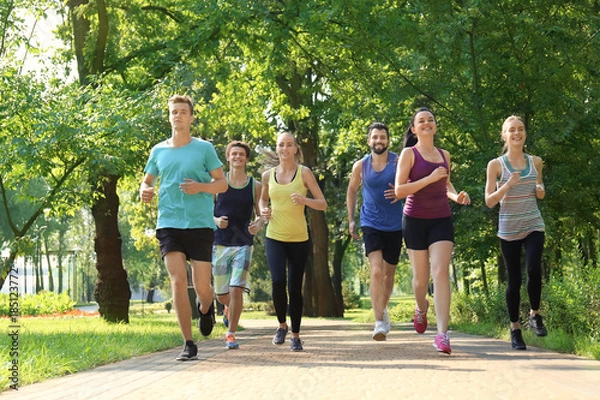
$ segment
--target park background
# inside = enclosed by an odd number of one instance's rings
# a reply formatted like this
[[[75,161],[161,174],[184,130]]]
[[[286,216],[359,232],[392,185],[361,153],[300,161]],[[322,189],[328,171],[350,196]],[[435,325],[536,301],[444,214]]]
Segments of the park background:
[[[542,312],[550,329],[597,344],[600,334],[599,207],[600,127],[600,3],[596,1],[423,1],[344,0],[324,1],[258,1],[4,0],[0,4],[0,245],[2,252],[0,285],[5,294],[10,283],[10,268],[21,262],[29,267],[31,292],[67,293],[74,301],[96,301],[103,320],[129,322],[131,291],[143,293],[148,302],[156,290],[168,291],[168,282],[153,233],[157,209],[139,203],[138,190],[150,147],[169,136],[166,101],[174,93],[188,94],[196,101],[193,134],[212,142],[224,162],[224,146],[233,139],[245,140],[255,149],[274,146],[276,133],[285,129],[297,134],[307,164],[316,175],[330,205],[326,212],[307,211],[313,248],[304,286],[306,316],[341,317],[353,297],[368,294],[368,269],[360,244],[348,236],[345,195],[351,164],[368,152],[365,128],[374,120],[390,126],[391,150],[400,153],[403,133],[416,107],[431,107],[438,118],[437,145],[452,153],[452,180],[456,188],[471,193],[470,207],[452,207],[457,241],[451,270],[454,293],[453,318],[508,324],[503,299],[505,277],[496,237],[497,208],[487,209],[483,197],[486,162],[502,153],[501,124],[509,114],[522,115],[528,132],[526,152],[543,157],[547,196],[540,204],[546,227]],[[269,287],[262,233],[257,237],[252,269],[253,301],[269,301]],[[411,293],[409,262],[404,253],[398,269],[396,294]],[[59,22],[40,39],[35,31],[49,18]],[[253,157],[250,168],[256,177],[261,169],[260,157]],[[36,68],[24,67],[36,59]]]

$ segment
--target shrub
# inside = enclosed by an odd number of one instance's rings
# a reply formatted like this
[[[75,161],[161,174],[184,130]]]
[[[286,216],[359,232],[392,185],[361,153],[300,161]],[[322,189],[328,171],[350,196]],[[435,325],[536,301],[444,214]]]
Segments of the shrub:
[[[412,322],[414,317],[415,304],[413,300],[410,303],[406,302],[402,302],[397,305],[393,307],[389,310],[390,318],[392,321],[401,322]]]
[[[18,306],[19,310],[18,315],[23,316],[31,316],[48,315],[58,313],[64,313],[72,310],[75,303],[66,293],[57,294],[53,292],[41,291],[34,295],[25,295],[18,298]],[[0,294],[0,316],[10,316],[9,304],[10,304],[9,294]]]
[[[487,295],[482,292],[468,295],[463,292],[457,292],[453,293],[451,305],[451,312],[452,320],[456,322],[467,322],[471,323],[486,322],[502,325],[507,325],[509,321],[505,300],[505,296],[504,285],[498,288],[490,289]]]
[[[274,309],[271,302],[265,302],[267,301],[263,302],[253,302],[245,303],[244,306],[244,311],[267,311],[267,312],[272,309]]]
[[[580,268],[573,268],[572,272],[565,276],[553,276],[544,289],[544,293],[542,297],[542,304],[543,312],[550,328],[559,328],[567,333],[578,336],[584,336],[594,339],[600,339],[600,270],[584,270]]]
[[[361,302],[360,295],[356,293],[352,290],[347,282],[342,282],[342,294],[343,300],[344,310],[360,308],[361,306]]]

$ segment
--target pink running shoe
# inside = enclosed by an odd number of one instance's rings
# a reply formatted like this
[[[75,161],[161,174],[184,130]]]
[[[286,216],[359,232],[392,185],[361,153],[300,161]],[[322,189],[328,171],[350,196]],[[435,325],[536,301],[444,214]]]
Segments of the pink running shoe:
[[[418,309],[418,305],[415,309],[414,320],[414,326],[415,330],[418,334],[422,334],[426,331],[428,323],[427,320],[427,313],[429,305],[429,303],[427,299],[426,300],[426,307],[425,311],[422,311]]]
[[[442,352],[447,354],[451,354],[450,341],[448,334],[447,333],[438,333],[435,337],[433,345],[437,350],[438,352]]]

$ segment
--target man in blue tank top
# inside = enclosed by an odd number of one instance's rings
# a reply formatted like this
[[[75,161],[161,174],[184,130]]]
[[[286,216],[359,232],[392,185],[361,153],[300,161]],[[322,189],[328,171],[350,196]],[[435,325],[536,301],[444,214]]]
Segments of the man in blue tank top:
[[[227,349],[239,349],[235,336],[242,310],[244,292],[250,293],[247,277],[250,266],[254,236],[266,222],[260,216],[258,201],[261,194],[262,184],[249,176],[246,171],[246,165],[250,158],[251,150],[247,143],[239,141],[233,141],[228,144],[226,150],[226,157],[229,167],[227,175],[228,187],[227,191],[217,195],[214,213],[214,221],[218,228],[215,234],[215,239],[213,247],[213,273],[216,293],[218,301],[224,305],[223,320],[228,329],[225,337]],[[251,220],[254,213],[255,219]]]
[[[367,140],[371,153],[354,163],[347,191],[347,207],[350,233],[354,239],[360,239],[355,227],[355,212],[358,190],[362,183],[362,193],[363,203],[360,210],[360,227],[363,233],[365,252],[371,266],[370,283],[370,293],[374,315],[376,321],[372,338],[377,341],[385,341],[391,327],[387,306],[393,290],[395,273],[402,244],[402,224],[403,202],[394,195],[394,184],[398,155],[388,150],[389,142],[389,129],[384,123],[374,122],[367,129]]]

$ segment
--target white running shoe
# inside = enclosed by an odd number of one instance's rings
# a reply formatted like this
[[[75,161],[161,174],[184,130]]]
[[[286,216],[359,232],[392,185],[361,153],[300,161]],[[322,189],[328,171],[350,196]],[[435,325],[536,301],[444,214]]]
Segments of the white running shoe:
[[[375,327],[373,333],[372,338],[377,341],[385,341],[386,339],[387,332],[386,331],[386,326],[385,322],[381,321],[376,321]]]
[[[390,321],[388,308],[386,307],[383,312],[383,321],[385,324],[386,335],[390,332],[391,328],[391,323]]]

